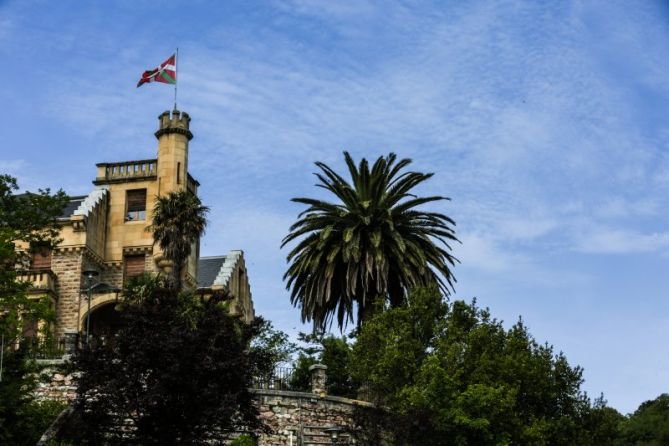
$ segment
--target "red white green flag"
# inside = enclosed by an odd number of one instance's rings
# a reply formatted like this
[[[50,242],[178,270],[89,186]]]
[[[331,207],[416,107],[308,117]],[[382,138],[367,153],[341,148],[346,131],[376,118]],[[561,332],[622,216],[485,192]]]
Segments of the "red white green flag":
[[[137,85],[138,88],[145,83],[156,82],[171,84],[176,84],[176,54],[173,54],[164,62],[154,69],[145,71],[142,75]]]

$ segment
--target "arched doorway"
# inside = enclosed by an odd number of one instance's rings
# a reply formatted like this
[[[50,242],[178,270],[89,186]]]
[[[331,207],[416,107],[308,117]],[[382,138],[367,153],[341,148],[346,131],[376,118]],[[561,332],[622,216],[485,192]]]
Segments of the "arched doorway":
[[[91,337],[104,340],[107,339],[112,339],[115,333],[116,334],[121,326],[120,312],[116,310],[117,302],[112,301],[98,306],[91,311],[90,318],[90,331]],[[86,320],[84,317],[84,331],[86,328]]]

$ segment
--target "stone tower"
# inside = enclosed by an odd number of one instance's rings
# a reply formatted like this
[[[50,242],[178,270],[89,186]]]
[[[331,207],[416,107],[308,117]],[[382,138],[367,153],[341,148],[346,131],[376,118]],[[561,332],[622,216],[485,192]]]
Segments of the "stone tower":
[[[166,111],[159,116],[159,128],[155,135],[158,140],[157,173],[158,179],[158,195],[161,196],[174,191],[184,190],[188,185],[188,153],[189,141],[194,137],[189,128],[190,120],[189,114],[176,110]]]

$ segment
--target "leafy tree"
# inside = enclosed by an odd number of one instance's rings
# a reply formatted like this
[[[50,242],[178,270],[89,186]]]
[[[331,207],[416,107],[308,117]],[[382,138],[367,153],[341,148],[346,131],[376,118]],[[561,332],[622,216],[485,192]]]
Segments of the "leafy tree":
[[[28,296],[31,283],[18,280],[17,271],[29,267],[29,251],[44,246],[52,247],[58,243],[59,226],[56,219],[61,216],[68,199],[61,190],[52,195],[48,189],[36,192],[17,195],[18,185],[16,179],[7,175],[0,175],[0,347],[4,356],[0,372],[0,444],[34,444],[59,408],[51,404],[40,404],[30,395],[36,384],[33,376],[34,364],[27,359],[26,344],[23,339],[24,321],[42,320],[46,322],[43,329],[47,329],[54,316],[48,298],[35,299]],[[16,248],[28,248],[24,252]],[[21,348],[16,349],[17,344],[21,344]]]
[[[657,446],[669,444],[669,394],[663,394],[653,400],[647,401],[641,404],[637,410],[630,416],[628,421],[624,424],[619,441],[616,445],[649,446]]]
[[[182,278],[181,274],[184,263],[191,253],[193,245],[198,242],[205,230],[208,207],[204,206],[196,195],[185,190],[171,193],[157,198],[153,213],[152,224],[146,229],[153,232],[154,239],[158,244],[166,257],[172,264],[171,285],[177,290],[181,289]]]
[[[371,390],[380,404],[390,409],[394,417],[389,424],[393,445],[431,444],[436,445],[490,445],[521,444],[544,445],[594,445],[593,433],[596,429],[600,435],[615,435],[601,426],[608,414],[597,418],[590,401],[580,389],[583,371],[578,367],[571,367],[562,353],[556,354],[550,346],[537,344],[521,320],[507,330],[485,310],[461,301],[445,304],[437,289],[417,289],[410,295],[406,305],[377,314],[361,327],[357,342],[354,346],[352,364],[354,377],[369,379]]]
[[[289,362],[296,351],[297,345],[289,340],[289,336],[284,332],[275,328],[271,321],[257,317],[258,333],[252,341],[251,346],[252,351],[262,353],[268,360],[267,371],[273,371],[275,367]]]
[[[308,368],[317,363],[327,365],[327,382],[326,386],[328,394],[352,398],[356,397],[360,384],[353,379],[350,371],[351,351],[352,345],[343,337],[320,334],[308,334],[300,333],[299,339],[303,344],[300,351],[290,383],[291,387],[296,390],[309,390],[311,386],[311,373]]]
[[[261,429],[249,389],[258,365],[267,361],[260,352],[248,352],[249,343],[258,330],[258,325],[248,325],[229,315],[225,295],[216,295],[204,301],[188,293],[177,294],[172,288],[155,288],[150,284],[144,288],[144,295],[138,300],[126,299],[121,316],[123,325],[113,343],[95,346],[78,354],[73,367],[81,372],[78,384],[78,395],[75,405],[76,414],[65,433],[65,438],[84,444],[122,444],[127,433],[119,428],[123,420],[133,420],[135,441],[141,444],[205,444],[217,436],[244,428]]]
[[[22,347],[15,351],[9,352],[4,356],[4,367],[2,379],[0,383],[0,444],[21,446],[34,445],[55,418],[65,407],[65,403],[51,401],[37,402],[31,392],[36,387],[36,375],[37,369],[33,361],[28,360],[26,348]]]
[[[58,243],[59,226],[57,220],[62,214],[64,208],[68,201],[68,197],[61,190],[52,195],[49,189],[41,190],[37,193],[15,194],[18,189],[16,179],[7,175],[0,175],[0,310],[0,334],[4,339],[3,349],[12,344],[22,336],[23,320],[43,320],[48,321],[54,317],[47,299],[30,299],[27,293],[32,284],[17,280],[17,269],[29,267],[29,252],[17,250],[18,247],[26,247],[30,250],[45,246],[52,247]]]
[[[351,184],[324,163],[316,162],[321,171],[315,174],[319,181],[317,185],[332,193],[336,199],[335,203],[309,198],[295,198],[291,201],[307,205],[283,240],[282,247],[299,239],[286,258],[290,264],[284,276],[291,293],[291,303],[300,307],[303,321],[313,321],[315,328],[325,329],[335,317],[340,328],[353,319],[354,306],[358,309],[357,319],[359,323],[369,317],[377,300],[386,301],[395,308],[405,301],[408,290],[416,286],[437,283],[445,294],[451,290],[454,280],[451,269],[456,259],[450,254],[450,242],[456,241],[453,220],[441,213],[424,211],[417,209],[421,205],[448,199],[441,196],[417,197],[410,191],[434,175],[402,170],[412,162],[408,159],[397,160],[396,155],[392,153],[385,157],[379,157],[371,168],[364,157],[357,166],[349,154],[344,152],[345,159],[351,179]]]

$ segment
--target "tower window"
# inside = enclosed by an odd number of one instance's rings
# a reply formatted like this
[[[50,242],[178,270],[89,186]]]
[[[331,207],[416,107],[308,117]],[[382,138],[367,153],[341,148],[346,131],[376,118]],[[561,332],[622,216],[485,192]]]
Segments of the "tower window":
[[[136,190],[128,190],[126,197],[126,221],[140,221],[146,219],[146,189],[138,189]]]
[[[181,168],[181,164],[179,161],[177,164],[177,184],[181,184],[181,174],[180,176]]]

